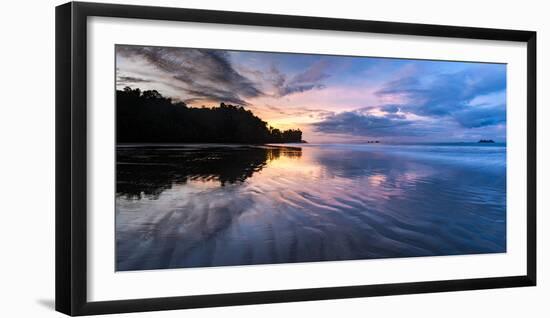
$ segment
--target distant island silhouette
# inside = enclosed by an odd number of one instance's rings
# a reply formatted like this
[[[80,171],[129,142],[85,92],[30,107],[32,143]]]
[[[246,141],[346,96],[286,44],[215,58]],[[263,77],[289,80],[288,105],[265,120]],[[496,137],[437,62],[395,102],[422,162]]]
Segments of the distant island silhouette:
[[[495,143],[493,140],[489,139],[482,139],[477,142],[479,143]]]
[[[302,131],[298,129],[281,130],[272,127],[249,110],[245,110],[242,106],[237,106],[221,103],[219,107],[188,107],[184,102],[177,102],[163,96],[156,90],[142,91],[138,88],[134,89],[127,87],[122,90],[116,90],[117,143],[244,143],[253,144],[276,143],[302,143]]]

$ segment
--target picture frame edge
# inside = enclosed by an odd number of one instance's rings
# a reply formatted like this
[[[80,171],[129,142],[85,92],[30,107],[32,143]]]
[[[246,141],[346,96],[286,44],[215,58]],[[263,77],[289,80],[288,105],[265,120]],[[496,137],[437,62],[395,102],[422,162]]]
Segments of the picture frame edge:
[[[455,26],[343,19],[195,9],[143,6],[82,2],[69,2],[55,7],[55,105],[55,151],[56,155],[55,188],[55,310],[73,316],[115,313],[182,309],[270,303],[395,295],[515,287],[536,286],[536,63],[536,31],[463,27]],[[88,16],[102,16],[146,19],[149,14],[156,20],[168,20],[214,23],[228,23],[236,17],[241,17],[240,22],[231,24],[329,30],[476,39],[493,39],[527,43],[527,148],[527,274],[523,276],[513,276],[420,282],[286,290],[207,295],[150,298],[91,302],[87,302],[86,207],[86,23]],[[279,20],[282,25],[275,25]]]

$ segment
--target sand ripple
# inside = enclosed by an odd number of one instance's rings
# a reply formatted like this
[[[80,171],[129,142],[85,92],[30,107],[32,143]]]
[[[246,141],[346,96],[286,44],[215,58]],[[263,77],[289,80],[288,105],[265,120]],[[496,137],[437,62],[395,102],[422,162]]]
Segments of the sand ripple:
[[[301,262],[506,252],[505,165],[494,165],[495,160],[505,160],[505,152],[490,153],[490,161],[478,160],[479,153],[466,154],[456,149],[466,160],[456,162],[425,155],[415,156],[397,151],[374,151],[351,149],[324,149],[320,147],[309,146],[302,148],[300,156],[281,156],[255,168],[242,179],[220,185],[216,177],[206,178],[202,175],[189,179],[176,175],[172,184],[163,183],[162,191],[151,196],[117,196],[116,213],[117,270],[128,270]]]

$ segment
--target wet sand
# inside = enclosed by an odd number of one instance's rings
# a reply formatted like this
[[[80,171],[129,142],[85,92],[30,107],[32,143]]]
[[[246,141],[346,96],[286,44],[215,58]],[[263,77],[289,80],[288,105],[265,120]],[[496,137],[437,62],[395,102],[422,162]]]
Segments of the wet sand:
[[[243,265],[403,257],[434,256],[506,252],[506,147],[502,145],[443,145],[342,145],[242,146],[208,145],[126,146],[117,148],[116,245],[116,271],[236,265]]]

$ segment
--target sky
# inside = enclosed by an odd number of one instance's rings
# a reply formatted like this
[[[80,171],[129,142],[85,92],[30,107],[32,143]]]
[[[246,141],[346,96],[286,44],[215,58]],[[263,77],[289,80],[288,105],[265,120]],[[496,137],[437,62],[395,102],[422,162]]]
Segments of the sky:
[[[116,85],[119,90],[127,86],[144,90],[155,89],[166,97],[185,102],[189,107],[216,106],[222,102],[245,107],[272,126],[280,129],[299,128],[303,133],[303,139],[311,143],[383,141],[394,142],[475,142],[481,139],[492,139],[499,142],[506,142],[506,64],[501,64],[365,57],[219,50],[116,45]]]

